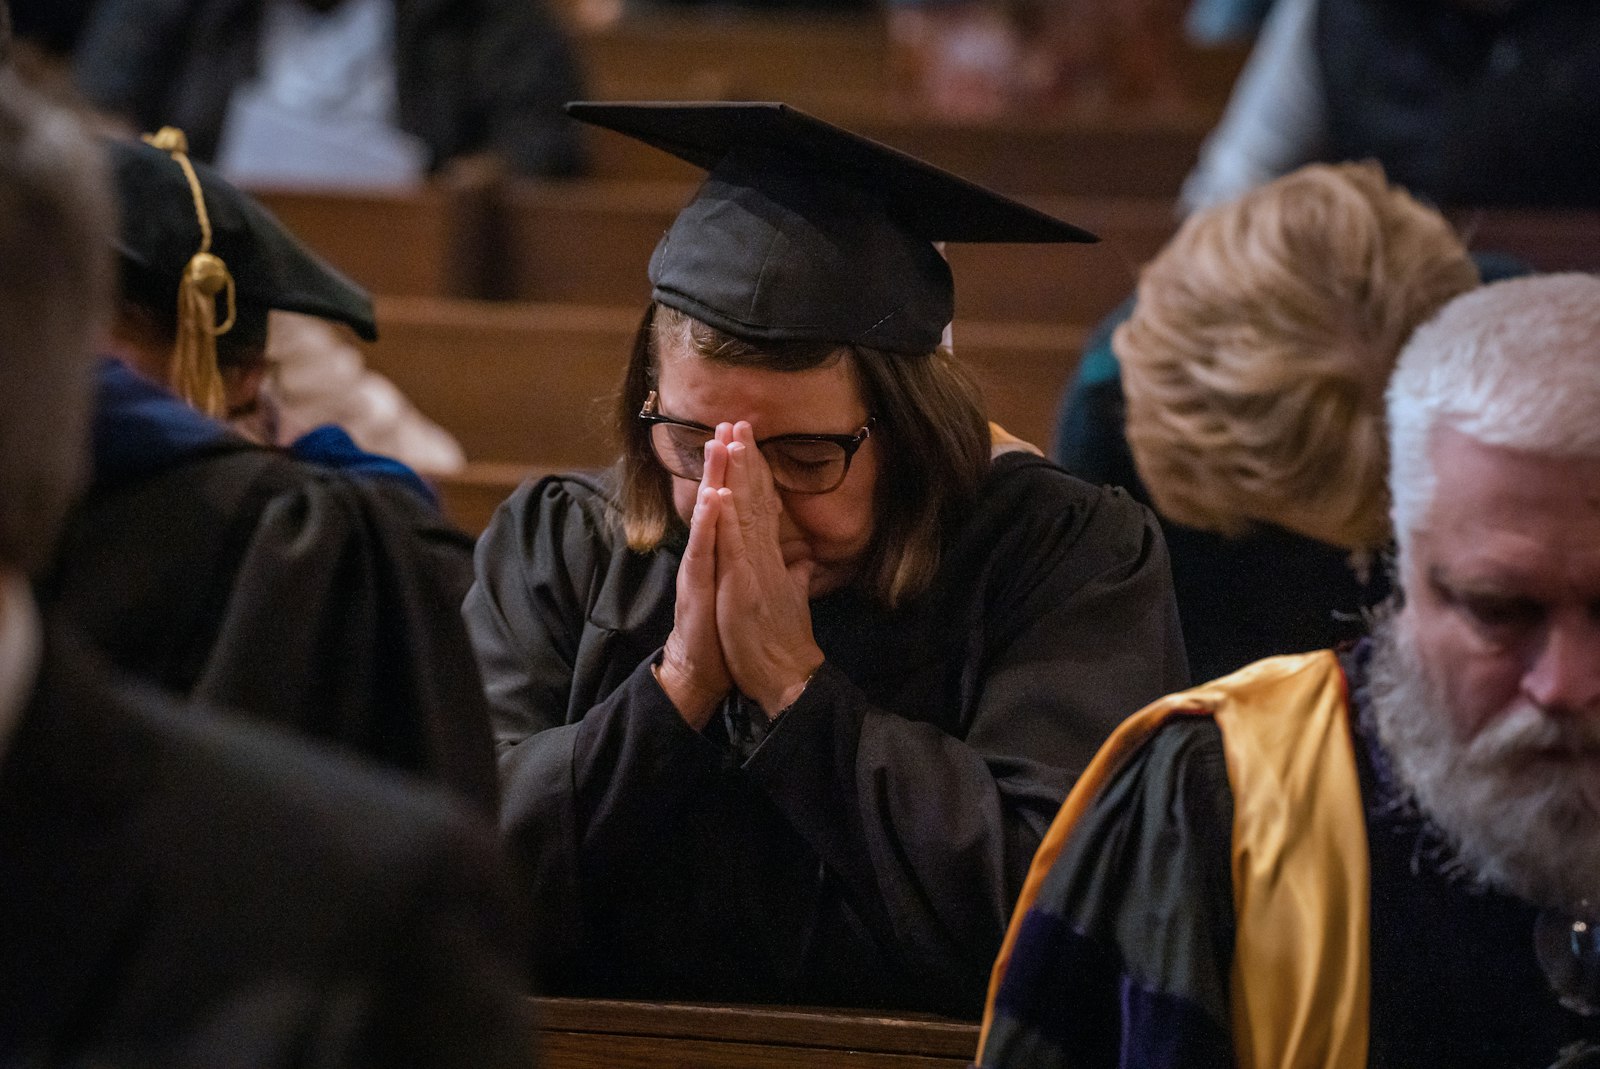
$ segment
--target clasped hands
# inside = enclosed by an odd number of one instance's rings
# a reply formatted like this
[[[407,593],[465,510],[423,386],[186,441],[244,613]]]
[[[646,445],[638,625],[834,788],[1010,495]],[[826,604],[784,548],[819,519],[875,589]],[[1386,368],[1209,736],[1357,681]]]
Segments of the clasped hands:
[[[808,557],[786,565],[780,543],[781,499],[747,422],[719,425],[705,447],[705,464],[690,522],[689,540],[677,573],[675,619],[655,676],[681,715],[696,730],[703,728],[733,688],[758,703],[770,719],[794,702],[824,658],[812,632],[808,592],[813,563]]]

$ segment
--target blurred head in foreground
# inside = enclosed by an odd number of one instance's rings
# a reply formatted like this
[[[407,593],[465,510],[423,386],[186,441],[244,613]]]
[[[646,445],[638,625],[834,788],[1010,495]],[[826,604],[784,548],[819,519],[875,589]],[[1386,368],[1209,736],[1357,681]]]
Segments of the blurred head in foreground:
[[[0,354],[0,543],[0,568],[19,571],[36,568],[48,557],[63,517],[84,476],[87,454],[88,374],[93,346],[106,325],[113,277],[111,255],[114,215],[101,152],[70,115],[48,104],[24,87],[9,69],[0,69]]]

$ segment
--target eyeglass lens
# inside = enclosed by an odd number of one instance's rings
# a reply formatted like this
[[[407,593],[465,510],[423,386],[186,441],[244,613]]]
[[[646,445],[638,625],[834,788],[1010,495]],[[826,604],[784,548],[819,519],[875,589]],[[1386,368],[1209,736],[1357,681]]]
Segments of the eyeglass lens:
[[[837,442],[777,439],[761,443],[760,450],[772,473],[774,483],[781,489],[799,493],[822,493],[835,489],[843,480],[850,460],[845,447]],[[704,467],[704,446],[711,436],[707,431],[671,424],[655,424],[651,429],[653,447],[662,464],[673,474],[689,479],[701,479]]]

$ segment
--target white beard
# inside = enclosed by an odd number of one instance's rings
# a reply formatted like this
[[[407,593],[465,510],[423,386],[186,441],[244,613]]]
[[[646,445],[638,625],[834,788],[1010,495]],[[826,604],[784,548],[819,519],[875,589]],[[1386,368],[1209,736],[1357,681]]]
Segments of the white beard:
[[[1600,901],[1600,725],[1580,717],[1553,717],[1529,703],[1520,702],[1466,741],[1458,738],[1439,689],[1426,676],[1407,630],[1392,617],[1376,624],[1368,690],[1379,739],[1422,812],[1447,836],[1461,868],[1477,881],[1540,906],[1557,908],[1578,916],[1591,916]],[[1564,760],[1550,760],[1551,753],[1574,755]]]

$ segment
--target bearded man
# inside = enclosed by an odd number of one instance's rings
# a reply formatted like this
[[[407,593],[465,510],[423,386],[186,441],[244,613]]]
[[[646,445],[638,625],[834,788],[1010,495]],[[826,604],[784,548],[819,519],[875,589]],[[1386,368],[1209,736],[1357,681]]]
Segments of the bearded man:
[[[994,972],[979,1059],[981,1066],[1526,1067],[1600,1065],[1600,675],[1600,277],[1559,274],[1496,283],[1458,297],[1408,342],[1388,389],[1390,480],[1400,594],[1366,641],[1352,649],[1269,659],[1146,708],[1114,735],[1069,798],[1036,859]]]

